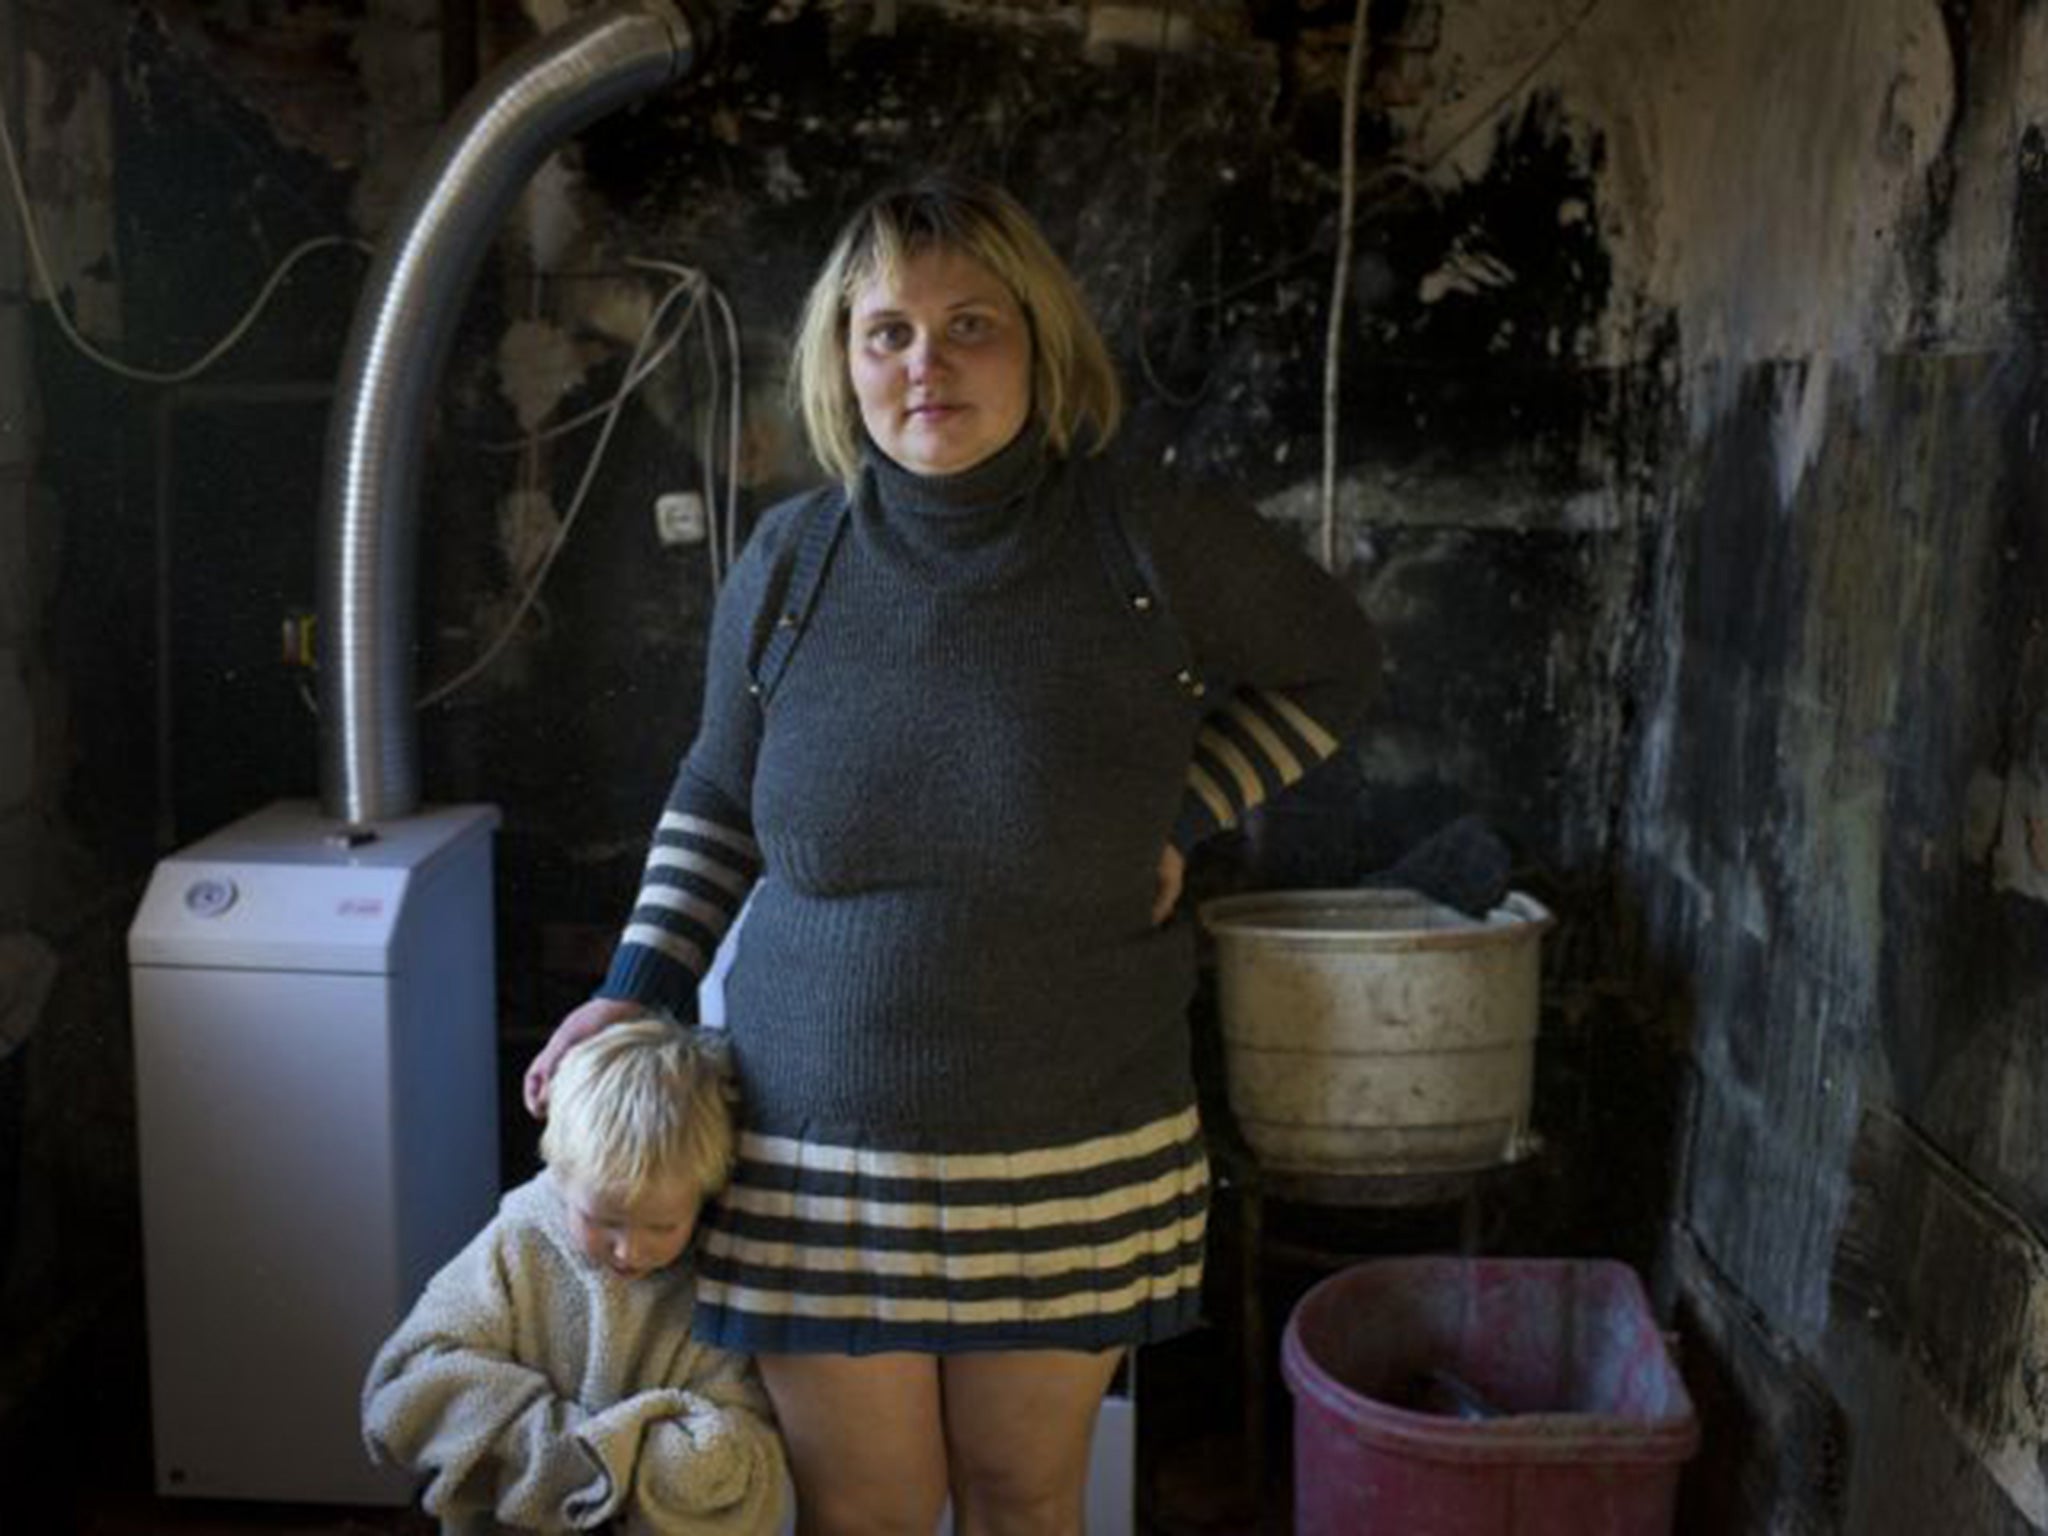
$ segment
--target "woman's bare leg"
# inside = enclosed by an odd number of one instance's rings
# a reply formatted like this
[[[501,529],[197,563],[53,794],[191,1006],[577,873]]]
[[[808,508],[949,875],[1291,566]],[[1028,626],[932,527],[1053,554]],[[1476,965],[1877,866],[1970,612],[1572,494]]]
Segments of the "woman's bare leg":
[[[762,1355],[758,1362],[785,1441],[796,1491],[798,1536],[932,1536],[947,1497],[946,1456],[938,1362],[929,1355],[882,1354],[870,1356]]]
[[[1119,1350],[1097,1355],[1059,1351],[1021,1351],[949,1356],[940,1363],[948,1467],[957,1536],[1081,1536],[1091,1440],[1098,1409],[1122,1355]]]

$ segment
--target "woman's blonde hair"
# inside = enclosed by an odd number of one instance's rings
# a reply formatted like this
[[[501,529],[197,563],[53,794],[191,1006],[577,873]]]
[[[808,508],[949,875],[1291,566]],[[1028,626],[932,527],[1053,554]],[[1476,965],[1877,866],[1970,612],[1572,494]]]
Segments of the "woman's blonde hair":
[[[725,1041],[713,1031],[683,1028],[667,1020],[650,1017],[612,1023],[567,1053],[550,1084],[547,1119],[540,1143],[541,1158],[557,1172],[630,1200],[659,1184],[685,1180],[705,1197],[719,1192],[731,1174],[734,1141],[731,1114],[734,1091]]]
[[[860,290],[877,277],[892,281],[907,260],[933,248],[959,253],[980,262],[1004,282],[1023,310],[1032,336],[1033,408],[1052,451],[1064,453],[1077,442],[1094,452],[1108,443],[1122,416],[1121,388],[1106,346],[1073,278],[1028,213],[1001,188],[933,172],[873,197],[846,224],[808,294],[799,324],[791,374],[791,395],[817,459],[848,485],[859,475],[863,438],[860,414],[849,376],[847,343],[851,305]]]

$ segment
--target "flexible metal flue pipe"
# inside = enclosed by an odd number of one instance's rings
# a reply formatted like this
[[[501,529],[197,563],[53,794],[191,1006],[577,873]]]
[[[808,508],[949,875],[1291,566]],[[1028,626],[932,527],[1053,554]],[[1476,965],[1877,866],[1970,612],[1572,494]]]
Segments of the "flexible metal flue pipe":
[[[319,642],[323,805],[326,815],[354,827],[407,816],[419,806],[418,739],[415,717],[418,509],[423,445],[449,344],[482,256],[514,200],[546,156],[590,122],[687,74],[704,52],[705,25],[666,0],[611,0],[531,43],[496,68],[465,97],[411,182],[366,280],[344,356],[327,443],[321,515]]]

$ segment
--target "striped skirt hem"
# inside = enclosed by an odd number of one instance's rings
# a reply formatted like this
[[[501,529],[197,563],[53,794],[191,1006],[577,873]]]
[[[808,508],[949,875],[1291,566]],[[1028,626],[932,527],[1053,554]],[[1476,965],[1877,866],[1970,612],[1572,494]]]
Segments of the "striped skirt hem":
[[[1004,1153],[897,1152],[743,1132],[732,1184],[704,1214],[697,1255],[696,1333],[707,1342],[752,1353],[850,1353],[1049,1348],[1097,1351],[1155,1341],[1186,1331],[1199,1321],[1209,1177],[1198,1117],[1192,1107],[1122,1133]]]

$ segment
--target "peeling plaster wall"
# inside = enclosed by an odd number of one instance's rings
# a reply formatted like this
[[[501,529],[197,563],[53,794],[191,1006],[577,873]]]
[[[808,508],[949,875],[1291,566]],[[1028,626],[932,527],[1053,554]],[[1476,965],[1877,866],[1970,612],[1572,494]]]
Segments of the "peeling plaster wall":
[[[1635,447],[1651,473],[1622,513],[1643,528],[1630,764],[1620,809],[1621,915],[1643,941],[1643,981],[1688,1036],[1691,1067],[1674,1265],[1683,1311],[1732,1384],[1708,1426],[1719,1469],[1694,1479],[1696,1529],[2046,1529],[2037,1338],[2044,1291],[2043,942],[2039,794],[2043,550],[2038,480],[2041,18],[2020,5],[1606,4],[1447,7],[1431,83],[1409,114],[1415,143],[1455,141],[1463,101],[1528,60],[1590,164],[1614,297],[1589,330],[1588,356],[1630,374],[1654,367],[1665,385]],[[1462,139],[1438,173],[1468,180],[1489,163],[1485,142]],[[1739,1419],[1771,1426],[1738,1455]]]
[[[20,220],[10,198],[0,216],[0,389],[0,650],[20,688],[0,692],[0,1211],[0,1464],[9,1467],[13,1515],[35,1528],[68,1529],[68,1518],[40,1519],[35,1496],[102,1475],[50,1429],[65,1420],[103,1456],[130,1444],[147,1396],[140,1369],[141,1265],[125,934],[150,866],[177,830],[164,779],[170,745],[184,749],[193,811],[241,802],[244,770],[270,795],[294,787],[283,773],[261,773],[267,741],[307,719],[275,661],[281,594],[248,569],[302,554],[310,577],[312,496],[286,488],[277,466],[287,460],[314,486],[324,409],[305,415],[313,432],[295,443],[269,406],[307,383],[300,348],[329,373],[350,292],[331,257],[305,262],[229,361],[188,386],[146,386],[86,360],[55,324],[53,299],[98,349],[137,368],[175,367],[219,339],[298,239],[347,227],[323,209],[320,179],[224,88],[193,89],[202,75],[145,9],[26,0],[0,9],[0,77],[52,278],[30,301]]]
[[[1583,121],[1605,139],[1610,173],[1607,234],[1644,307],[1675,311],[1688,365],[1841,354],[1855,357],[1904,337],[1911,314],[1899,259],[1909,233],[1900,222],[1947,134],[1955,86],[1938,6],[1927,0],[1881,0],[1856,7],[1735,0],[1674,9],[1609,1],[1591,10],[1546,73]],[[1489,8],[1460,7],[1454,13],[1476,27]],[[1628,336],[1617,331],[1607,338],[1615,354],[1628,356]],[[1587,6],[1558,4],[1556,17],[1585,14]]]
[[[66,424],[39,362],[47,333],[20,220],[10,201],[0,220],[0,1321],[0,1459],[10,1466],[25,1403],[39,1402],[111,1332],[137,1272],[131,1080],[126,1036],[122,938],[136,891],[131,869],[97,845],[73,801],[79,718],[111,694],[80,680],[66,635],[67,571],[81,559],[74,505],[56,489],[50,469]],[[33,187],[52,276],[86,324],[115,341],[120,334],[118,269],[114,258],[112,88],[90,29],[60,7],[32,3],[0,9],[0,80],[8,126]]]
[[[2027,833],[2038,802],[2043,552],[2039,462],[2041,16],[2010,3],[1659,7],[1608,1],[1549,66],[1566,115],[1605,146],[1601,191],[1618,287],[1599,355],[1641,358],[1645,318],[1669,327],[1669,415],[1649,496],[1631,762],[1619,826],[1625,912],[1643,942],[1644,979],[1689,1033],[1690,1087],[1674,1237],[1681,1309],[1725,1372],[1691,1517],[1699,1529],[1901,1532],[2048,1529],[2037,1340],[2048,1265],[2041,1050],[2048,928]],[[1447,26],[1446,51],[1483,59],[1491,34],[1478,7]],[[1741,1421],[1774,1426],[1737,1455]]]

